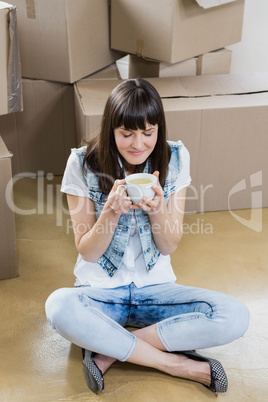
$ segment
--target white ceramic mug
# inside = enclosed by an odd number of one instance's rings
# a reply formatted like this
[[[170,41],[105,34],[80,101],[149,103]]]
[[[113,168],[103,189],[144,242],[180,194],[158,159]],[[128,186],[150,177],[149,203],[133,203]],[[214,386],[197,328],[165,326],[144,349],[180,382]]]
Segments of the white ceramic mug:
[[[124,186],[127,192],[129,197],[135,205],[142,201],[143,196],[149,199],[153,199],[155,192],[151,187],[157,184],[157,177],[151,174],[147,173],[137,173],[129,175],[125,178],[126,182]]]

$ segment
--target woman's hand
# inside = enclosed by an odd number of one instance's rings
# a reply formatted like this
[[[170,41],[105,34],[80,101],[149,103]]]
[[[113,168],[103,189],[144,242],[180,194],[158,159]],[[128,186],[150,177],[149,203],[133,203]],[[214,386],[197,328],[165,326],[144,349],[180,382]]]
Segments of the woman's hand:
[[[186,187],[178,192],[175,192],[170,195],[167,205],[164,196],[164,192],[157,179],[157,185],[152,187],[155,192],[155,197],[151,200],[144,198],[142,202],[138,204],[138,207],[146,211],[149,217],[153,237],[158,250],[159,250],[162,255],[169,255],[175,251],[183,235],[183,225],[184,209],[186,193]],[[159,172],[155,171],[154,174],[159,179]]]
[[[111,209],[112,209],[114,213],[119,214],[125,214],[130,210],[132,203],[127,196],[127,194],[123,186],[125,183],[125,179],[121,180],[116,180],[109,194],[107,202],[110,208]]]
[[[159,182],[159,173],[160,172],[156,171],[152,174],[157,177],[157,185],[152,186],[152,188],[155,192],[154,198],[152,200],[145,197],[142,198],[142,201],[137,204],[139,208],[144,210],[150,214],[150,213],[159,212],[162,204],[164,200],[164,193],[162,188]]]
[[[124,184],[125,180],[116,180],[114,184],[102,211],[97,218],[94,202],[87,197],[81,197],[67,194],[68,203],[74,229],[76,247],[82,258],[86,261],[96,263],[108,248],[110,244],[119,220],[121,213],[127,213],[130,208],[131,203],[128,199],[124,187],[119,185]]]

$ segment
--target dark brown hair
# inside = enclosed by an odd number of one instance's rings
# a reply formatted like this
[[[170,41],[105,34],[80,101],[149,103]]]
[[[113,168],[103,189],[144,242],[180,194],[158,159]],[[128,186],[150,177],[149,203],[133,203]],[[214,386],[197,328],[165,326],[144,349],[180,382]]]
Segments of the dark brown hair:
[[[83,165],[85,170],[86,166],[95,173],[99,175],[99,186],[101,191],[105,193],[109,193],[112,187],[113,183],[110,178],[119,179],[124,179],[124,171],[128,166],[127,162],[119,153],[116,145],[113,130],[122,126],[127,130],[142,130],[146,129],[146,123],[153,125],[158,124],[158,135],[156,144],[154,149],[150,156],[149,172],[152,173],[157,170],[160,172],[159,178],[161,186],[164,187],[171,152],[167,142],[165,117],[161,99],[155,88],[147,81],[143,79],[130,79],[122,82],[114,88],[107,100],[102,119],[100,132],[89,139]],[[136,165],[136,172],[142,172],[146,164],[146,160],[142,165]]]

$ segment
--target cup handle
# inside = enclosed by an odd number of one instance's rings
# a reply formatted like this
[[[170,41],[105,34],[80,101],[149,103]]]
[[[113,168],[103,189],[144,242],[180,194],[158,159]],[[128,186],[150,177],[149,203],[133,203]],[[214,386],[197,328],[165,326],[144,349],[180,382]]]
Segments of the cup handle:
[[[124,187],[124,188],[127,193],[127,186],[124,184],[122,184],[118,186],[117,189],[121,188],[119,187]],[[130,198],[131,197],[127,196],[127,199],[130,200]]]

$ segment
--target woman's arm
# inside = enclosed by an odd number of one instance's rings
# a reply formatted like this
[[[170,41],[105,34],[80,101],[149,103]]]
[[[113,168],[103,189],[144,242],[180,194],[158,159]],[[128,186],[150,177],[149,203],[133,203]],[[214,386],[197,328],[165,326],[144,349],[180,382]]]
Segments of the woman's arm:
[[[168,204],[165,204],[164,193],[159,183],[154,189],[156,193],[153,200],[144,199],[144,203],[140,203],[138,206],[148,212],[154,240],[159,251],[164,255],[169,255],[175,251],[182,237],[183,233],[182,229],[184,214],[186,192],[186,188],[178,192],[172,194],[169,199]],[[158,177],[158,172],[153,173]]]
[[[75,239],[75,244],[78,251],[84,260],[90,262],[97,262],[106,250],[111,242],[114,232],[120,217],[121,213],[127,213],[130,208],[131,202],[127,198],[123,187],[118,188],[119,185],[124,183],[124,180],[116,180],[102,211],[98,219],[96,220],[94,203],[91,199],[67,194],[67,200],[72,221]]]

